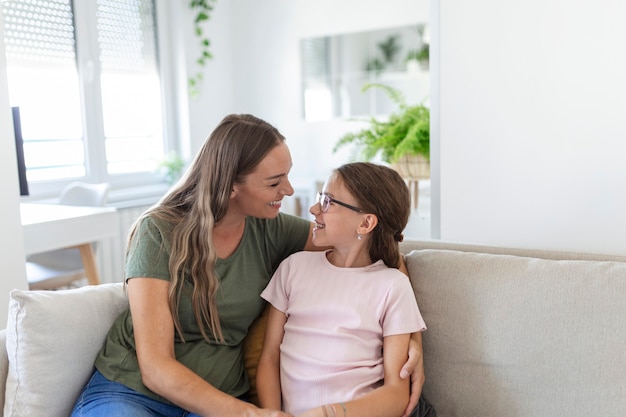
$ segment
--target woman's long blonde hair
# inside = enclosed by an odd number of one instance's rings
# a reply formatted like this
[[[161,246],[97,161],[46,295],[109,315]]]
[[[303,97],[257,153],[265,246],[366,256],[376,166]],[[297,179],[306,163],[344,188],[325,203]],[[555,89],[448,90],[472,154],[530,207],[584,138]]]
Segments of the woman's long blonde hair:
[[[224,341],[215,299],[219,286],[219,278],[215,272],[215,265],[217,257],[213,242],[213,228],[225,215],[228,209],[233,184],[243,182],[245,176],[253,171],[270,150],[284,141],[284,136],[272,125],[254,116],[245,114],[226,116],[207,139],[182,179],[157,204],[146,211],[135,223],[131,229],[127,251],[136,233],[139,222],[147,216],[162,220],[172,225],[169,271],[171,278],[169,290],[169,304],[176,330],[180,338],[184,340],[178,310],[186,275],[193,284],[192,301],[193,311],[204,339],[209,340],[209,332],[219,343]]]

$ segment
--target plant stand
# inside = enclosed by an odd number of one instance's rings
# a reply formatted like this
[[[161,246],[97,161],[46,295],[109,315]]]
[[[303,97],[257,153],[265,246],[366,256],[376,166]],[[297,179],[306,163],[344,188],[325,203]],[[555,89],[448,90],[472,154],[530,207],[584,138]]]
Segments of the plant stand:
[[[417,209],[418,205],[419,189],[419,180],[430,179],[430,163],[423,155],[405,155],[390,166],[399,173],[407,182],[411,197],[413,209]]]

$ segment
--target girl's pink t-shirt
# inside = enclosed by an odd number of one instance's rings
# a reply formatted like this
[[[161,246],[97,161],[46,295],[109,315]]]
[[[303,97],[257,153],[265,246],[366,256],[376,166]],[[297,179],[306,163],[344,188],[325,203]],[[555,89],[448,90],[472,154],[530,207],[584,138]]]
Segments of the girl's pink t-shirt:
[[[396,269],[386,267],[382,261],[360,268],[339,268],[328,262],[325,252],[299,252],[283,261],[261,296],[287,316],[280,355],[283,410],[296,415],[312,408],[326,404],[352,400],[382,385],[383,375],[382,337],[423,331],[426,327],[419,311],[411,285],[408,277]]]

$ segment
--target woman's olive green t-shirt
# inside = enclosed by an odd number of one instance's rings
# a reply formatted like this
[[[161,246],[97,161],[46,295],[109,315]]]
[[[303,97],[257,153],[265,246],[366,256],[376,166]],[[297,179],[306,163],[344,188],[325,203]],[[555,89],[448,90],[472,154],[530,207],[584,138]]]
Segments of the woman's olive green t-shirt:
[[[260,295],[280,262],[292,253],[302,250],[306,243],[311,223],[304,219],[280,213],[276,219],[247,218],[243,237],[236,251],[228,259],[217,259],[216,272],[220,278],[220,286],[216,299],[225,343],[207,342],[202,336],[194,316],[190,299],[192,285],[187,276],[183,295],[179,307],[179,315],[184,338],[184,342],[174,333],[176,358],[215,387],[234,396],[240,396],[250,388],[243,362],[242,343],[250,325],[262,310],[265,304]],[[136,353],[131,315],[128,309],[119,316],[110,329],[104,346],[99,353],[95,363],[96,368],[107,378],[122,384],[155,399],[168,402],[142,385]],[[171,224],[147,216],[140,224],[126,259],[126,280],[138,277],[148,277],[170,280],[169,265]]]

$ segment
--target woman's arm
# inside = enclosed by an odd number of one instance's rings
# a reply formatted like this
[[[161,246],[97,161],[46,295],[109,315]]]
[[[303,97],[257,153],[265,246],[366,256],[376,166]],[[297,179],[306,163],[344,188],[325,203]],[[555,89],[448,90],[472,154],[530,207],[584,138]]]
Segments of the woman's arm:
[[[423,359],[422,336],[421,332],[412,333],[408,351],[409,356],[400,373],[400,377],[404,379],[411,376],[411,394],[409,403],[402,417],[408,417],[416,406],[417,406],[425,380],[425,376],[423,364]],[[401,253],[400,258],[400,265],[399,270],[409,276],[404,257]]]
[[[423,363],[422,332],[416,332],[411,335],[409,347],[409,358],[402,368],[399,376],[404,379],[411,375],[411,393],[409,403],[406,408],[402,417],[409,417],[409,416],[418,403],[425,380],[425,376]]]
[[[409,333],[384,337],[383,343],[384,385],[359,398],[340,404],[331,404],[337,417],[343,417],[345,408],[345,415],[363,417],[397,417],[403,412],[409,400],[409,381],[400,378],[400,369],[406,360],[410,336]],[[299,415],[298,417],[324,417],[325,414],[321,406]]]
[[[281,386],[280,381],[280,346],[284,333],[284,325],[286,321],[285,314],[270,305],[263,345],[257,369],[257,393],[261,407],[276,410],[280,410],[282,405]]]
[[[151,390],[192,413],[208,417],[215,416],[287,416],[287,414],[258,409],[253,405],[239,400],[217,389],[176,360],[174,350],[174,326],[168,303],[168,295],[169,281],[152,278],[131,278],[127,284],[129,300],[133,323],[137,355],[144,385]]]

